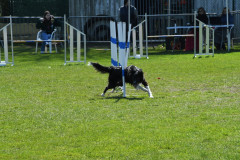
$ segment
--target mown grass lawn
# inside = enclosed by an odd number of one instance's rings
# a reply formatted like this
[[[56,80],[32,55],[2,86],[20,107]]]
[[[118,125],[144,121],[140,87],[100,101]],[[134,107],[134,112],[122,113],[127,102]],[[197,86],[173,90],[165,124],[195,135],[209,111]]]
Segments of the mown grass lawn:
[[[100,96],[107,83],[107,75],[98,73],[91,67],[84,64],[71,64],[64,66],[64,60],[63,51],[57,54],[34,54],[34,47],[22,45],[15,47],[15,66],[0,67],[0,159],[148,159],[236,159],[240,159],[240,53],[236,52],[215,54],[215,57],[205,57],[192,59],[193,54],[159,54],[158,50],[150,49],[150,59],[129,59],[128,64],[133,64],[142,69],[153,93],[154,99],[149,98],[147,94],[141,91],[137,91],[127,84],[127,98],[122,98],[121,92],[113,93],[108,92],[104,98]],[[89,48],[87,54],[87,61],[99,62],[104,65],[110,66],[110,51]]]

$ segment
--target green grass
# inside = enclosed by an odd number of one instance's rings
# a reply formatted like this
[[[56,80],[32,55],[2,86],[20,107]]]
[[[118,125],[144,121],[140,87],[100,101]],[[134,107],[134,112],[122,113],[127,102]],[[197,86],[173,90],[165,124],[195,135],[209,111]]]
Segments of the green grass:
[[[164,54],[158,49],[150,49],[150,59],[130,59],[128,64],[133,64],[143,69],[145,76],[153,93],[154,99],[149,98],[146,92],[138,91],[127,84],[127,98],[122,98],[121,92],[113,93],[108,92],[104,98],[100,96],[107,83],[107,75],[98,73],[91,67],[83,64],[71,64],[64,66],[64,57],[62,51],[57,54],[34,54],[34,47],[24,46],[15,46],[15,66],[0,67],[0,159],[114,159],[207,159],[211,160],[216,159],[240,159],[240,56],[239,52],[224,53],[215,54],[215,57],[205,57],[192,59],[193,54]],[[110,65],[110,51],[97,51],[93,48],[87,50],[87,61],[99,62],[104,65]]]

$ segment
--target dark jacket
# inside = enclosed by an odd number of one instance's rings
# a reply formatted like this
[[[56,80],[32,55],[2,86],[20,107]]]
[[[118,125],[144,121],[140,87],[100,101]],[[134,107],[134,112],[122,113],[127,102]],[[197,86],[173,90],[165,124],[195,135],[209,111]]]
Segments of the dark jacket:
[[[128,6],[123,6],[119,9],[119,13],[120,21],[125,22],[128,24]],[[131,5],[130,8],[130,23],[132,24],[132,28],[133,27],[137,25],[137,11],[135,7]]]
[[[61,26],[61,25],[60,21],[59,21],[55,19],[52,21],[50,20],[52,19],[48,20],[43,20],[43,18],[42,18],[37,22],[36,27],[37,29],[41,29],[42,30],[48,34],[51,34],[54,30],[56,25],[57,26]]]
[[[227,16],[228,15],[224,14],[221,16],[221,24],[223,25],[227,25]],[[229,24],[234,24],[233,16],[232,16],[229,12],[228,17]]]
[[[197,19],[198,19],[202,22],[206,24],[208,24],[208,18],[206,14],[202,14],[201,16],[200,13],[197,17]],[[197,24],[198,24],[198,23],[197,22]]]

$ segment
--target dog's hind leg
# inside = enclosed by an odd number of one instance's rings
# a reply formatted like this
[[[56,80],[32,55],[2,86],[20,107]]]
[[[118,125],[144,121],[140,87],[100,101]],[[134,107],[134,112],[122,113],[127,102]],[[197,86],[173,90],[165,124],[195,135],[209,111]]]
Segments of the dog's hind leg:
[[[113,92],[117,89],[113,88],[111,92],[111,93],[115,93]]]
[[[141,89],[143,91],[148,92],[148,90],[146,88],[142,87],[139,85],[138,84],[135,88],[138,90]]]
[[[107,86],[104,91],[101,95],[101,96],[105,96],[106,91],[109,89],[108,86]]]
[[[105,89],[103,93],[102,92],[101,96],[105,96],[105,92],[106,93],[108,89],[113,89],[114,92],[116,86],[108,85]]]

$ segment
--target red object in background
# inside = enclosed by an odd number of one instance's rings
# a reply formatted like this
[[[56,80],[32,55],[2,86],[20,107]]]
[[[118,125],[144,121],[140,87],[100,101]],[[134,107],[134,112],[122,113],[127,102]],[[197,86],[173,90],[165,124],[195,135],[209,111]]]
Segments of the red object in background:
[[[180,4],[183,5],[185,5],[187,3],[186,0],[180,0]]]
[[[185,51],[193,51],[194,49],[194,37],[186,37],[185,46]],[[196,37],[196,50],[199,50],[199,33],[197,30]],[[194,29],[190,30],[188,34],[194,34],[194,30],[192,30]]]

